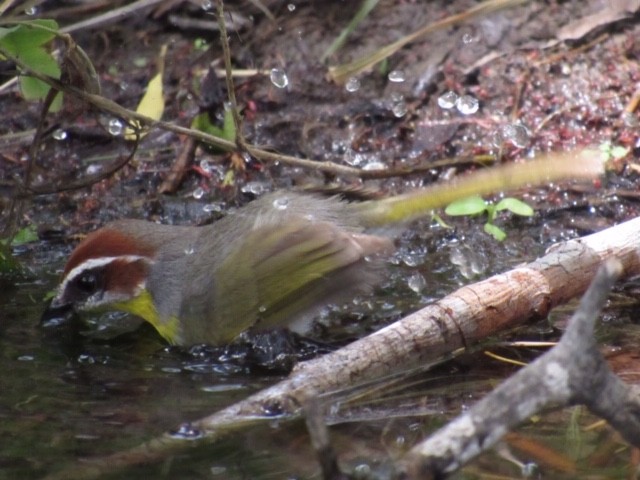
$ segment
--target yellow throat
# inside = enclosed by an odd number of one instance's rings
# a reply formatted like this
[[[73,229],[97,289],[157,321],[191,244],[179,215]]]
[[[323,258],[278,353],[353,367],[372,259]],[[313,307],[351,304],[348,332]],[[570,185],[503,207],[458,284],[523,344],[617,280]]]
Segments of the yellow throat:
[[[139,295],[129,300],[113,304],[113,308],[139,317],[150,323],[158,332],[161,336],[167,340],[170,344],[175,345],[180,343],[180,320],[176,317],[171,317],[166,321],[162,321],[159,316],[151,295],[147,289],[143,289]]]

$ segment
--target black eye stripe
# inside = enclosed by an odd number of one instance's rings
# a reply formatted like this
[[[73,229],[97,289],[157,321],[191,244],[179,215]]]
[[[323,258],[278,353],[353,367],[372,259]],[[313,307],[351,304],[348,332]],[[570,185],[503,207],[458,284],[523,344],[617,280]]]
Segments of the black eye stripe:
[[[104,276],[105,274],[104,267],[95,267],[97,268],[90,269],[80,272],[71,279],[70,278],[66,290],[68,298],[72,299],[75,301],[87,298],[95,293],[104,287]]]
[[[98,277],[95,272],[89,271],[81,274],[76,280],[76,284],[80,290],[86,293],[92,293],[97,290],[98,282]]]

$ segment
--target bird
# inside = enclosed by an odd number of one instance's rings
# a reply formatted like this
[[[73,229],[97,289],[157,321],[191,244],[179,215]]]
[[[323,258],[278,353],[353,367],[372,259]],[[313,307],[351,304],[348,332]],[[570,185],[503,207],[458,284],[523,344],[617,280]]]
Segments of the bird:
[[[385,260],[394,250],[393,236],[386,233],[384,228],[389,225],[400,225],[460,198],[564,179],[591,179],[602,173],[603,165],[600,156],[590,150],[548,155],[541,159],[479,170],[449,182],[439,183],[389,198],[350,203],[339,198],[292,191],[280,191],[264,195],[211,224],[197,227],[166,225],[135,219],[117,220],[89,234],[72,252],[64,268],[61,281],[45,313],[71,309],[78,311],[123,311],[148,321],[169,344],[187,346],[196,344],[225,345],[237,339],[243,332],[285,326],[301,334],[308,330],[318,309],[328,304],[345,302],[355,295],[370,292],[384,275]]]

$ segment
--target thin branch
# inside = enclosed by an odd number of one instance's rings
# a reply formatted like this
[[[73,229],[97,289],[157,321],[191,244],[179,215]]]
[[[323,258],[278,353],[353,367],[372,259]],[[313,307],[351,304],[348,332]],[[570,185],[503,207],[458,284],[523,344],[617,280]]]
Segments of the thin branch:
[[[227,30],[224,16],[225,14],[224,9],[223,0],[218,0],[218,21],[225,68],[225,76],[227,91],[234,123],[236,135],[235,141],[239,149],[244,149],[246,143],[242,131],[242,121],[240,116],[235,91],[235,87],[233,81],[231,59],[231,55]]]

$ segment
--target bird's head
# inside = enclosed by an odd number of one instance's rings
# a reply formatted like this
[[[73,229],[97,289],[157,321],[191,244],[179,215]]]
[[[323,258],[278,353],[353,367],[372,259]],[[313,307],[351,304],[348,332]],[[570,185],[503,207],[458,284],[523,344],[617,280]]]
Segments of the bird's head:
[[[156,320],[155,309],[146,288],[149,271],[154,262],[154,249],[139,238],[114,226],[105,227],[89,235],[76,248],[71,255],[64,269],[62,280],[50,305],[50,309],[67,310],[71,308],[78,311],[113,310],[125,311],[142,317],[152,323]]]

